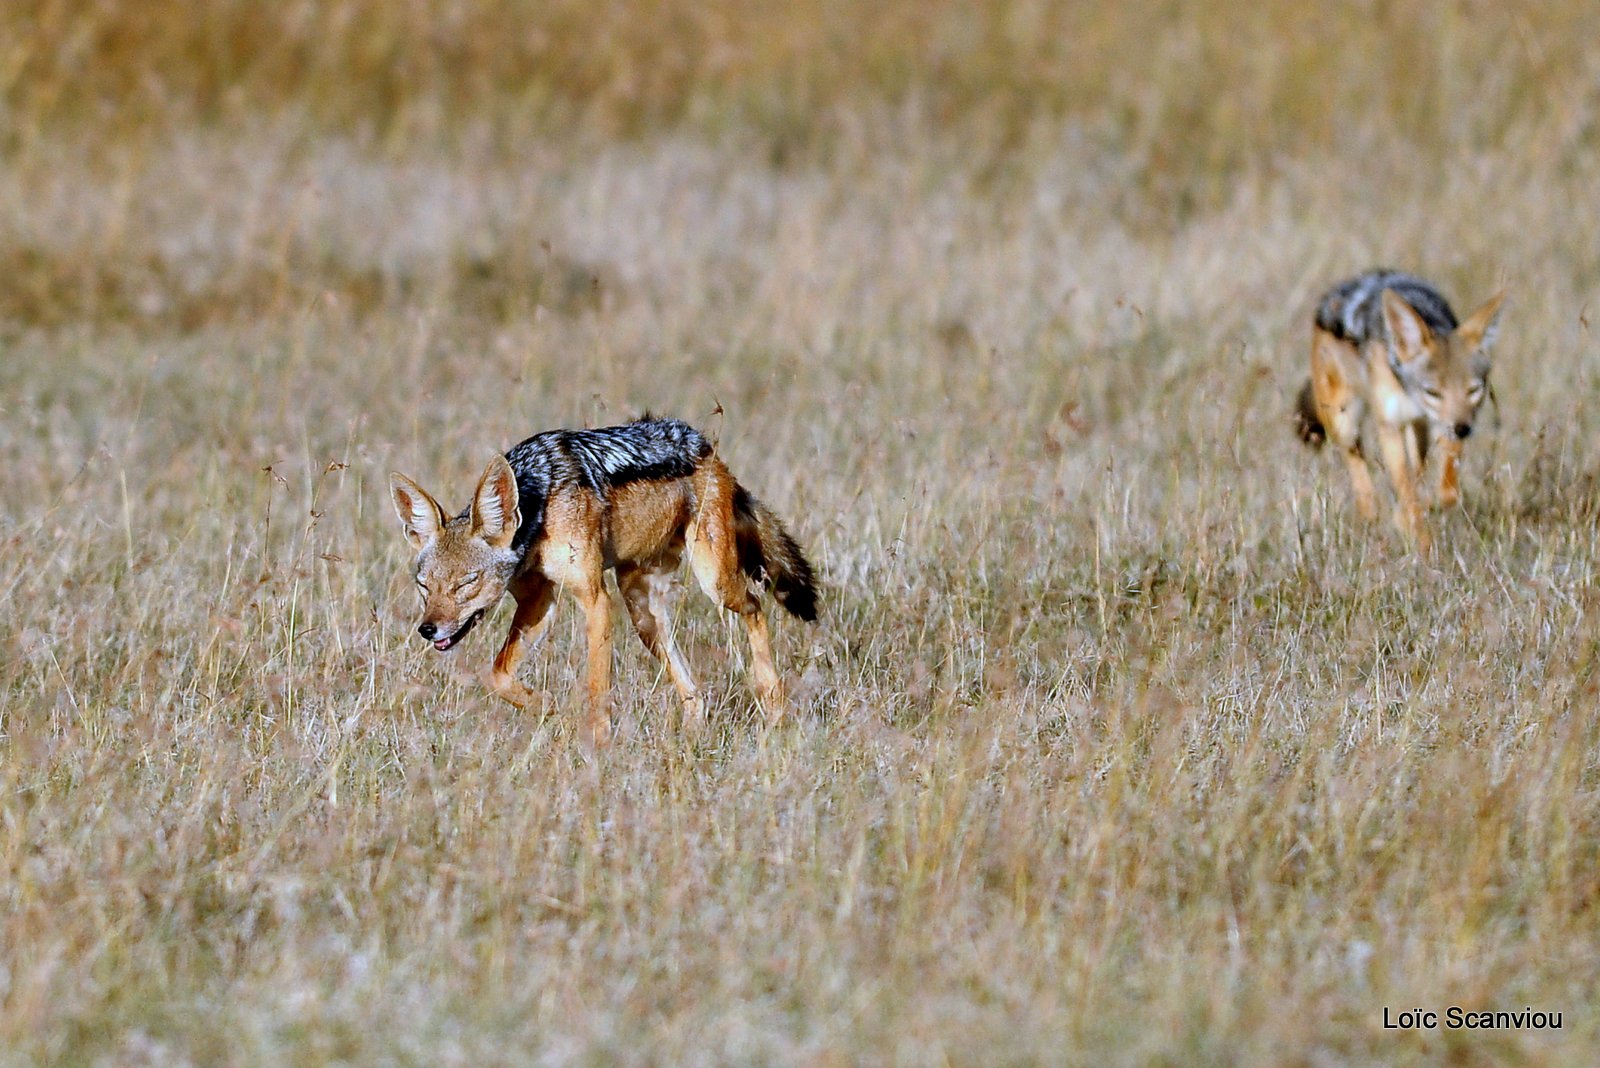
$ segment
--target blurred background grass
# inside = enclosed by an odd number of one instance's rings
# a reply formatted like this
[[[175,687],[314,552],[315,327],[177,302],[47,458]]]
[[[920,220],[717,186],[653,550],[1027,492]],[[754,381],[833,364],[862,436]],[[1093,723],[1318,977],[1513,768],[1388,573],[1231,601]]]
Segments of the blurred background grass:
[[[1426,3],[1369,1],[1319,6],[1272,0],[1229,11],[1195,0],[1123,6],[1032,0],[973,5],[954,0],[671,2],[299,0],[266,5],[240,0],[128,3],[19,0],[1,11],[0,99],[10,148],[73,129],[115,144],[187,129],[291,118],[308,135],[350,135],[396,152],[473,135],[504,143],[580,129],[614,137],[754,130],[776,154],[837,152],[864,110],[903,114],[922,127],[961,132],[966,156],[988,165],[1030,138],[1077,127],[1144,161],[1144,180],[1193,193],[1282,153],[1317,148],[1356,151],[1374,129],[1405,139],[1425,160],[1555,126],[1566,136],[1592,140],[1597,133],[1579,112],[1594,102],[1593,6],[1576,0]]]
[[[541,152],[689,137],[783,170],[868,173],[890,159],[916,159],[1004,205],[1068,158],[1087,173],[1055,186],[1082,192],[1071,207],[1099,212],[1132,232],[1165,233],[1301,168],[1327,165],[1380,189],[1459,169],[1490,153],[1512,153],[1554,170],[1582,165],[1600,137],[1600,73],[1591,43],[1598,20],[1587,2],[1352,3],[1319,7],[1276,0],[1230,11],[1183,0],[1121,8],[1079,3],[723,3],[314,2],[102,3],[20,0],[0,11],[0,143],[16,176],[19,213],[68,165],[93,187],[92,199],[145,197],[140,180],[167,181],[175,147],[204,140],[260,146],[262,159],[288,166],[335,143],[366,163],[450,159],[475,170],[519,168]],[[117,215],[69,246],[22,219],[0,227],[0,316],[10,322],[127,321],[153,317],[194,328],[217,316],[247,316],[336,287],[358,307],[446,292],[489,310],[526,311],[529,292],[582,301],[597,279],[586,265],[488,238],[398,276],[392,264],[359,263],[286,227],[265,246],[242,245],[203,280],[170,244],[156,248],[137,217]],[[191,167],[217,157],[215,150],[188,154]],[[284,212],[304,202],[283,192]]]

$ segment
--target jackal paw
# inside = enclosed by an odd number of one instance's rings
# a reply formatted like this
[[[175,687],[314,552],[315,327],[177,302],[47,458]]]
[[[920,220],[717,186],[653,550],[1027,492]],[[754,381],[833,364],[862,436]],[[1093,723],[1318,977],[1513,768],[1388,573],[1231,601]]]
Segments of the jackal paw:
[[[764,712],[767,726],[772,727],[780,723],[785,717],[789,709],[785,692],[781,686],[776,686],[764,691],[758,694],[758,700]]]
[[[548,715],[550,711],[550,701],[547,694],[534,690],[514,678],[506,677],[497,677],[490,680],[490,689],[499,697],[520,710],[533,710],[542,716]]]
[[[1421,519],[1420,515],[1411,513],[1403,509],[1397,509],[1394,518],[1397,526],[1415,551],[1420,555],[1425,556],[1431,551],[1431,536],[1427,526]]]
[[[591,717],[584,726],[581,743],[584,750],[592,754],[609,747],[613,732],[609,716],[604,713]]]
[[[706,723],[706,717],[703,699],[698,694],[682,699],[681,729],[685,734],[698,735],[703,731]]]

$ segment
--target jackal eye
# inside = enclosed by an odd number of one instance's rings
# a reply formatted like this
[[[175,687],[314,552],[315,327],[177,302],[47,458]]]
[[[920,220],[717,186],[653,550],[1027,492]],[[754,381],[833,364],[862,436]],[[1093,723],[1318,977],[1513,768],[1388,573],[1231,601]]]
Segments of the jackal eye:
[[[1475,403],[1484,395],[1485,390],[1484,383],[1474,383],[1469,387],[1468,394],[1469,400]]]
[[[453,592],[459,593],[478,583],[481,576],[481,572],[471,572],[460,581],[454,585]]]
[[[1423,390],[1425,396],[1432,400],[1438,400],[1442,399],[1442,394],[1440,390],[1431,386],[1426,386]]]

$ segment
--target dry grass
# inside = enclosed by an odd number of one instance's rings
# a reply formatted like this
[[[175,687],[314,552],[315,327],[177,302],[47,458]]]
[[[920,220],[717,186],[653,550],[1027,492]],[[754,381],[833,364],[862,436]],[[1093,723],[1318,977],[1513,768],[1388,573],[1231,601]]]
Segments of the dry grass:
[[[0,15],[0,626],[0,1063],[1586,1063],[1600,1041],[1600,659],[1593,291],[1600,276],[1600,23],[1589,5],[1367,4],[1311,15],[1283,2],[1241,16],[1186,2],[1129,13],[1040,5],[493,5],[17,3]],[[746,691],[740,642],[693,594],[679,605],[686,652],[713,694],[715,730],[697,743],[672,729],[670,689],[631,638],[618,637],[618,744],[594,765],[578,756],[571,715],[534,723],[483,693],[489,636],[441,658],[410,635],[411,598],[382,476],[397,467],[457,500],[490,451],[548,425],[605,421],[650,406],[717,433],[734,470],[792,521],[827,579],[824,622],[779,626],[779,657],[799,696],[793,722],[763,734]],[[1470,305],[1504,276],[1514,288],[1496,378],[1504,424],[1468,448],[1464,510],[1437,519],[1443,551],[1426,564],[1349,513],[1341,474],[1291,441],[1288,416],[1317,287],[1379,260],[1421,269]],[[1386,1033],[1385,1005],[1562,1010],[1558,1033]],[[574,704],[582,638],[567,605],[529,680]]]

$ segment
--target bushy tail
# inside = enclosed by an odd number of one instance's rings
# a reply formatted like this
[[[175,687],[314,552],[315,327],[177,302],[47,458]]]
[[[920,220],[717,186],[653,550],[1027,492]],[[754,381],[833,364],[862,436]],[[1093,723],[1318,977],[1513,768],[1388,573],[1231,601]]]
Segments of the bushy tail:
[[[754,580],[770,588],[778,602],[792,615],[809,623],[817,618],[817,589],[812,569],[798,545],[786,530],[778,516],[741,486],[736,486],[733,498],[734,526],[740,568]]]
[[[1317,412],[1314,401],[1312,384],[1309,378],[1299,394],[1295,414],[1295,423],[1297,432],[1302,441],[1313,448],[1319,448],[1326,442],[1327,432]]]

